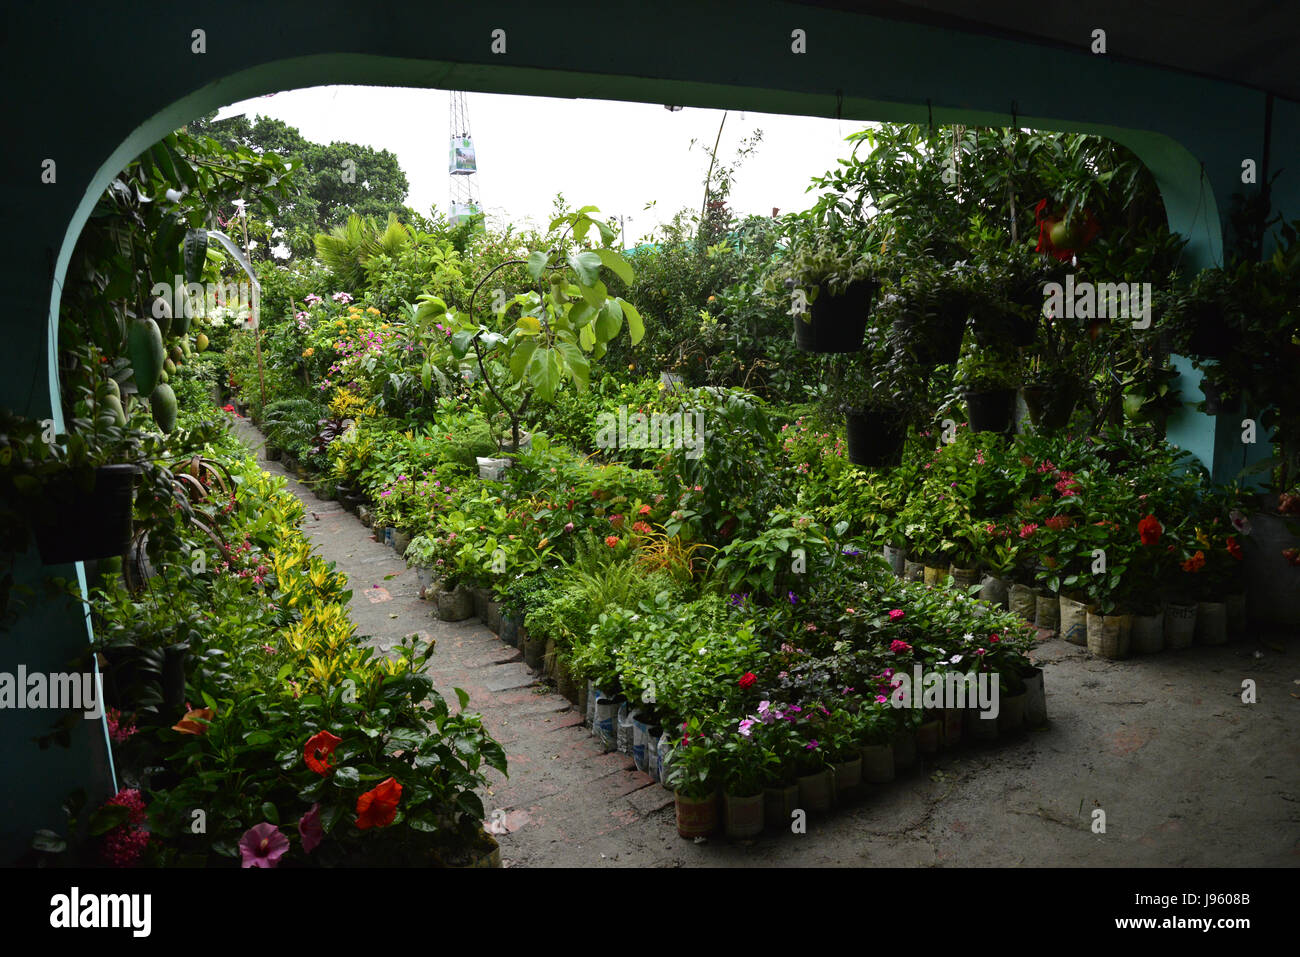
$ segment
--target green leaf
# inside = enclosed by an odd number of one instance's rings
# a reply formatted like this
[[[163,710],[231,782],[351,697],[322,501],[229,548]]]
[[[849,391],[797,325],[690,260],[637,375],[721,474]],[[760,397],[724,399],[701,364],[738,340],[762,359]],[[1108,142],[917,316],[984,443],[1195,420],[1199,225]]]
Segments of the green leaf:
[[[450,345],[453,355],[458,359],[464,358],[468,351],[473,338],[478,330],[462,330],[455,333],[451,338]]]
[[[208,243],[208,234],[206,229],[191,229],[186,232],[184,243],[184,268],[186,282],[198,282],[201,278],[203,268],[206,262]]]
[[[616,336],[622,328],[623,314],[622,309],[616,299],[607,299],[595,324],[595,331],[598,339],[608,342]]]
[[[634,273],[630,265],[617,253],[609,249],[602,248],[595,251],[601,262],[604,265],[617,275],[624,283],[631,285],[634,280]]]
[[[580,286],[580,291],[583,298],[593,309],[599,309],[603,307],[608,297],[608,291],[604,283],[598,280],[593,286]]]
[[[267,801],[262,804],[261,809],[265,820],[270,823],[278,826],[280,822],[277,808],[275,807],[274,803]]]
[[[538,340],[534,338],[527,338],[518,343],[510,358],[509,365],[513,379],[517,382],[522,380],[525,371],[538,345]]]
[[[589,363],[582,351],[576,344],[570,341],[557,341],[555,349],[564,359],[570,373],[581,391],[586,391],[589,375]]]
[[[534,251],[528,255],[526,269],[531,277],[536,280],[540,277],[548,262],[549,256],[546,252],[540,251]]]
[[[89,823],[89,833],[93,836],[99,836],[126,822],[131,812],[129,808],[117,805],[105,805],[91,815]]]
[[[334,782],[338,787],[353,787],[359,785],[359,771],[354,767],[345,767],[336,768],[333,776]]]
[[[597,315],[597,308],[584,299],[572,305],[567,315],[568,319],[575,329],[580,329],[591,322]]]
[[[578,278],[579,285],[585,287],[594,287],[599,281],[599,270],[601,263],[601,258],[595,253],[591,251],[585,251],[578,253],[569,253],[568,261]]]
[[[33,835],[32,849],[47,853],[59,854],[66,850],[67,846],[66,840],[60,835],[52,830],[44,829],[38,831]]]
[[[457,687],[453,689],[458,699],[459,705],[462,710],[467,707],[469,700],[469,694],[461,688]]]
[[[596,342],[596,336],[591,324],[585,324],[579,330],[579,343],[584,350],[591,351]]]
[[[539,348],[534,354],[528,368],[529,378],[539,397],[545,401],[550,401],[553,397],[561,379],[561,372],[558,359],[550,348]]]
[[[620,297],[615,299],[621,307],[623,314],[627,320],[631,342],[634,346],[641,341],[644,335],[644,325],[641,315],[633,305]]]

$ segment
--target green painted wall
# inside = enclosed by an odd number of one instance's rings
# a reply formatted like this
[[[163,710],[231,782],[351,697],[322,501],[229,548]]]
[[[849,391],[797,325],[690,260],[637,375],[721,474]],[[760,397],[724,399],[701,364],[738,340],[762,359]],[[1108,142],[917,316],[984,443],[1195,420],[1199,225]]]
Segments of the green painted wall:
[[[30,415],[49,414],[58,385],[52,378],[59,288],[72,247],[97,196],[126,161],[167,132],[206,110],[256,95],[319,84],[369,84],[627,100],[876,120],[926,122],[930,103],[935,123],[1006,124],[1014,103],[1022,126],[1108,134],[1132,147],[1157,175],[1174,227],[1189,236],[1189,261],[1215,263],[1221,254],[1221,215],[1239,182],[1241,160],[1262,149],[1262,93],[1117,62],[1086,52],[1087,36],[1074,54],[768,0],[728,4],[665,0],[652,5],[612,0],[551,6],[529,3],[411,5],[410,9],[298,0],[272,5],[236,0],[209,9],[158,4],[93,15],[81,5],[55,1],[9,5],[3,38],[11,138],[0,158],[6,187],[0,253],[6,280],[5,349],[0,351],[0,403]],[[0,857],[8,860],[35,827],[57,822],[56,799],[79,783],[105,793],[112,786],[101,726],[85,727],[68,753],[38,752],[11,714],[0,714],[0,745],[7,785]],[[58,669],[87,639],[83,616],[47,609],[46,619],[29,618],[0,643],[0,668]],[[1290,219],[1300,215],[1300,184],[1294,162],[1300,142],[1300,105],[1279,103],[1275,109],[1274,166],[1291,165],[1274,198]],[[587,162],[617,162],[619,141],[599,130],[573,132],[568,146]],[[1185,421],[1188,442],[1213,450],[1213,423],[1199,416]],[[791,53],[791,31],[806,30],[807,54]],[[56,161],[56,183],[41,184],[42,162]],[[506,52],[492,53],[492,30],[505,30]],[[205,30],[206,53],[191,52],[195,29]],[[41,570],[28,563],[18,573],[38,577]]]

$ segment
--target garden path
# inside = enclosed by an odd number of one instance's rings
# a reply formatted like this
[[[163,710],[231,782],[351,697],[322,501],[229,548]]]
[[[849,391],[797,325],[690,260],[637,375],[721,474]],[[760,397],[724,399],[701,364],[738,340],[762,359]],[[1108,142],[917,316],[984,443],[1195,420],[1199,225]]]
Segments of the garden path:
[[[359,631],[384,650],[414,632],[437,639],[431,677],[445,696],[462,687],[508,755],[509,778],[492,771],[484,807],[505,812],[501,843],[504,866],[1019,866],[1300,866],[1300,710],[1295,638],[1258,634],[1233,644],[1114,662],[1093,658],[1085,650],[1057,639],[1044,640],[1033,657],[1046,671],[1050,730],[940,754],[902,779],[828,815],[811,817],[806,834],[765,834],[755,842],[733,844],[719,838],[697,844],[676,837],[671,795],[619,753],[603,754],[574,709],[527,668],[519,653],[474,619],[454,624],[436,620],[431,603],[420,600],[415,572],[336,502],[323,501],[278,463],[264,461],[262,435],[242,417],[233,427],[268,472],[286,477],[290,489],[306,506],[305,534],[323,556],[347,574],[354,592],[349,609]],[[1258,684],[1258,705],[1241,703],[1241,681],[1249,676]],[[1092,833],[1092,811],[1097,806],[1107,811],[1108,833]]]

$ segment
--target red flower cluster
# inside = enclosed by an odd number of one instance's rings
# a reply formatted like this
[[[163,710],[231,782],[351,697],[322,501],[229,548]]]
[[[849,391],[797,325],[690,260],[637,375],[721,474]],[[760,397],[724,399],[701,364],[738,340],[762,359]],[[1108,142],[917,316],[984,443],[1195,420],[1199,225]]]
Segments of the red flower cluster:
[[[1206,557],[1202,550],[1197,550],[1191,558],[1180,563],[1183,570],[1188,572],[1195,573],[1202,569],[1206,563]]]
[[[1156,545],[1163,534],[1163,527],[1153,514],[1149,514],[1138,522],[1139,535],[1143,545]]]
[[[328,774],[333,768],[328,759],[343,740],[327,731],[320,731],[307,741],[304,750],[304,758],[307,765],[312,771],[323,776]]]
[[[1045,520],[1045,525],[1055,531],[1060,531],[1070,527],[1074,524],[1073,518],[1065,515],[1056,515]]]
[[[391,824],[394,819],[402,791],[402,786],[394,777],[389,777],[375,788],[358,796],[356,808],[357,814],[356,826],[362,830],[374,827],[383,827]]]
[[[748,689],[757,681],[756,677],[752,672],[747,672],[738,680],[739,687],[743,689]]]

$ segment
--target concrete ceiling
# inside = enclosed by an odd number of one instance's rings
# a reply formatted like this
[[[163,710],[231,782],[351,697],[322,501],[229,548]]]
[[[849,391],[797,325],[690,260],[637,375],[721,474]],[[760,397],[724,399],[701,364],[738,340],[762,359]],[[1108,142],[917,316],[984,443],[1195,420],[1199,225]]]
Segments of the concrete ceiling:
[[[1300,103],[1300,4],[1294,0],[1093,0],[1067,4],[1054,0],[790,0],[795,3],[857,12],[873,16],[1054,45],[1074,50],[1089,49],[1093,29],[1106,30],[1107,54],[1114,59],[1163,67],[1246,86]]]

